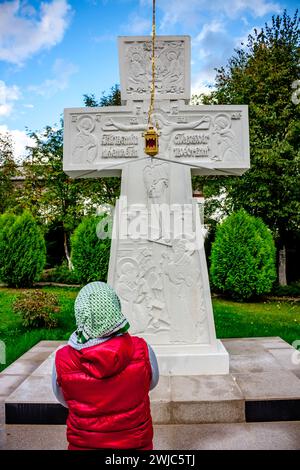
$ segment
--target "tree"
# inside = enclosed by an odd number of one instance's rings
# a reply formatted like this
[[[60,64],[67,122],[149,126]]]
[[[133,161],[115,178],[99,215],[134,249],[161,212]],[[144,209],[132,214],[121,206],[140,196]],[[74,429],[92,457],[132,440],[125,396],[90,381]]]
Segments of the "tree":
[[[5,214],[0,217],[0,252],[1,256],[0,263],[0,279],[10,286],[23,287],[30,287],[33,283],[39,279],[46,261],[46,251],[44,239],[41,231],[32,215],[26,211],[22,215],[16,216],[9,214]]]
[[[238,300],[243,300],[251,298],[252,296],[264,294],[270,292],[276,276],[275,261],[275,247],[271,232],[262,221],[262,220],[249,215],[243,209],[238,212],[233,213],[222,223],[218,226],[215,240],[212,246],[210,272],[212,283],[218,290],[229,295]]]
[[[285,261],[286,246],[291,234],[300,233],[300,106],[292,102],[292,84],[298,78],[300,55],[300,35],[298,10],[291,19],[285,10],[282,16],[272,16],[271,25],[266,24],[264,28],[249,35],[247,44],[236,50],[234,55],[228,60],[228,65],[217,70],[215,89],[210,95],[202,98],[204,104],[249,104],[251,161],[251,169],[240,178],[198,178],[194,183],[204,185],[204,195],[210,199],[209,216],[221,203],[223,212],[228,214],[241,208],[254,215],[262,218],[272,231],[279,251],[279,284],[286,284],[286,270]],[[222,192],[227,196],[221,199],[219,197]]]
[[[12,179],[16,172],[16,165],[13,156],[13,145],[11,136],[7,133],[0,133],[0,213],[2,213],[13,206],[14,202],[14,195],[15,193],[13,184]]]
[[[63,172],[63,122],[59,128],[48,126],[41,131],[28,133],[34,141],[34,146],[28,148],[29,153],[23,165],[25,179],[24,184],[18,196],[18,203],[21,209],[28,208],[40,222],[46,232],[49,227],[53,232],[57,226],[57,233],[63,233],[62,241],[65,255],[70,269],[73,269],[69,249],[71,235],[84,216],[95,212],[98,206],[108,204],[113,206],[120,192],[120,178],[72,179]],[[87,106],[104,106],[120,104],[120,91],[116,84],[107,95],[103,94],[98,102],[93,95],[84,95],[84,101]]]
[[[25,183],[19,196],[19,203],[21,207],[30,209],[34,215],[39,219],[41,223],[53,228],[53,224],[62,227],[64,251],[70,269],[73,269],[69,249],[71,235],[84,216],[90,213],[94,213],[100,204],[113,204],[118,194],[113,187],[109,187],[104,179],[71,179],[63,170],[63,127],[56,129],[48,126],[42,131],[29,133],[36,145],[29,148],[29,155],[24,164]]]
[[[112,87],[111,87],[110,91],[107,95],[103,92],[101,97],[98,101],[94,94],[84,94],[83,97],[85,106],[90,107],[94,107],[101,106],[99,107],[108,106],[117,106],[121,105],[121,95],[120,88],[118,84],[116,84]]]
[[[34,216],[38,218],[42,224],[50,225],[54,220],[56,224],[63,226],[63,235],[64,251],[70,267],[69,242],[69,236],[79,222],[83,215],[84,205],[84,198],[82,192],[82,183],[77,180],[71,180],[63,171],[63,128],[55,129],[49,126],[42,131],[29,133],[36,145],[29,148],[29,156],[23,165],[25,177],[24,187],[20,195],[19,202],[22,207],[30,208]]]
[[[72,259],[75,269],[75,273],[78,279],[81,283],[85,283],[93,281],[106,281],[109,261],[111,240],[109,236],[103,239],[99,238],[97,234],[97,227],[102,218],[100,217],[86,217],[83,220],[74,232],[71,239],[72,252]]]
[[[83,98],[85,106],[90,107],[117,106],[121,105],[121,94],[119,85],[115,84],[110,90],[109,94],[102,93],[102,97],[98,100],[96,98],[94,94],[84,94]],[[121,178],[115,177],[109,178],[102,178],[101,184],[106,193],[111,195],[114,199],[114,204],[117,197],[119,197],[121,186]]]

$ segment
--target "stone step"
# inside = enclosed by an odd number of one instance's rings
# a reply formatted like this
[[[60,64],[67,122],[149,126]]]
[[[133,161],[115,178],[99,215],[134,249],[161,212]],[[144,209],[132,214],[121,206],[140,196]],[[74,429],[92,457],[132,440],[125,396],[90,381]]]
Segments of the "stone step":
[[[230,373],[225,375],[181,376],[161,376],[158,387],[150,393],[153,422],[159,424],[239,423],[261,421],[285,421],[300,420],[300,360],[297,364],[297,351],[281,339],[276,338],[251,338],[223,340],[223,344],[230,354]],[[5,400],[6,424],[64,424],[68,411],[58,403],[51,390],[51,373],[55,350],[62,342],[49,342],[39,343],[0,374],[0,393]]]
[[[227,423],[191,425],[154,425],[154,450],[172,450],[176,449],[187,450],[300,450],[300,422],[292,422],[252,423]],[[63,450],[67,448],[66,433],[66,427],[62,425],[49,426],[45,425],[7,425],[5,438],[2,443],[2,450]]]

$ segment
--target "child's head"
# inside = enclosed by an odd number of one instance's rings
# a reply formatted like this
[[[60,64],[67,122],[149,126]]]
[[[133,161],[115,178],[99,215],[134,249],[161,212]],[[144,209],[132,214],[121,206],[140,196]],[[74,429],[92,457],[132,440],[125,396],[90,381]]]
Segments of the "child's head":
[[[91,282],[81,289],[75,301],[75,315],[77,328],[76,332],[78,342],[83,343],[91,339],[110,336],[114,334],[127,331],[129,327],[129,323],[122,313],[120,301],[116,293],[108,284],[101,282]]]

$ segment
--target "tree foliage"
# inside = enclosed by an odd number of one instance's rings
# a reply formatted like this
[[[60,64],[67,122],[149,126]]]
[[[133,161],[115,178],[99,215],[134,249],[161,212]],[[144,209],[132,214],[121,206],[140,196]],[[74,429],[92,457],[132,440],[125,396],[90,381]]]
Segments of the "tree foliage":
[[[276,277],[275,260],[275,247],[271,232],[263,222],[258,218],[249,215],[243,209],[238,212],[231,214],[223,223],[218,226],[215,240],[212,246],[210,274],[213,285],[221,292],[229,295],[238,300],[243,300],[251,298],[252,296],[264,294],[270,292]]]
[[[63,239],[65,255],[71,268],[69,250],[70,236],[85,215],[95,212],[98,206],[102,204],[114,204],[118,191],[112,186],[108,184],[105,178],[91,179],[71,179],[63,170],[63,127],[55,128],[48,126],[42,131],[30,134],[35,143],[29,150],[29,155],[24,165],[25,182],[19,197],[19,203],[22,208],[29,208],[33,214],[42,224],[46,224],[46,228],[55,225],[63,228]]]
[[[292,101],[292,84],[299,76],[300,50],[300,34],[298,10],[292,18],[285,11],[282,15],[273,16],[270,25],[266,24],[264,28],[249,35],[246,45],[242,45],[228,61],[228,65],[217,70],[215,89],[210,96],[202,97],[202,102],[206,104],[247,104],[249,108],[251,160],[251,168],[241,177],[221,177],[196,179],[195,184],[204,184],[204,194],[210,200],[206,208],[209,217],[219,207],[225,215],[243,208],[249,213],[262,218],[272,231],[277,241],[279,248],[287,242],[290,233],[300,232],[300,105],[295,105]],[[220,198],[221,192],[226,197]]]
[[[0,213],[3,213],[14,205],[15,201],[14,197],[15,193],[12,178],[16,173],[16,165],[13,156],[13,146],[12,139],[9,133],[4,133],[0,132]]]
[[[109,237],[104,239],[100,239],[97,234],[97,227],[102,218],[103,217],[86,217],[76,229],[71,239],[71,245],[72,249],[71,254],[76,276],[81,283],[85,283],[93,281],[106,281],[109,261],[111,241]]]
[[[21,287],[25,287],[30,286],[39,279],[45,265],[46,257],[46,249],[43,235],[34,218],[29,212],[25,211],[24,213],[18,216],[10,214],[3,214],[0,218],[0,277],[1,281],[6,283],[10,286]]]
[[[98,107],[109,106],[117,106],[121,105],[121,97],[120,88],[118,84],[116,84],[110,89],[109,93],[106,94],[103,92],[101,97],[98,101],[94,94],[84,94],[83,97],[85,106],[90,107],[95,107],[100,106]]]

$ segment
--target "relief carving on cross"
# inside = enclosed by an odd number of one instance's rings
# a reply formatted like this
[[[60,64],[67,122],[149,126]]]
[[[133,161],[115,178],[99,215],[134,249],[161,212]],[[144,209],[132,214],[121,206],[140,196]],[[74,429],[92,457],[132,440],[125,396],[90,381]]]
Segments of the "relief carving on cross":
[[[179,374],[224,373],[228,373],[228,355],[221,343],[216,339],[207,270],[198,208],[192,197],[191,175],[240,175],[249,168],[248,106],[189,106],[190,92],[190,38],[186,36],[161,36],[156,39],[155,53],[156,61],[155,102],[153,120],[159,131],[159,154],[153,158],[145,156],[143,132],[147,129],[151,76],[151,37],[119,37],[119,54],[122,106],[98,108],[73,108],[65,110],[64,171],[72,177],[95,177],[122,176],[120,200],[116,207],[108,280],[120,297],[124,313],[130,321],[132,333],[144,336],[156,349],[163,373]],[[130,230],[130,219],[135,228],[140,227],[139,237]],[[133,220],[139,211],[139,224]],[[181,230],[176,230],[181,219]],[[168,234],[163,233],[166,225]]]

